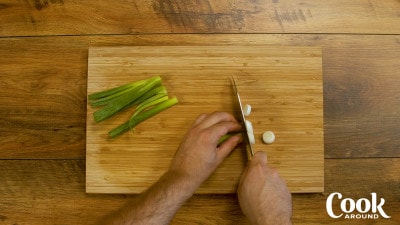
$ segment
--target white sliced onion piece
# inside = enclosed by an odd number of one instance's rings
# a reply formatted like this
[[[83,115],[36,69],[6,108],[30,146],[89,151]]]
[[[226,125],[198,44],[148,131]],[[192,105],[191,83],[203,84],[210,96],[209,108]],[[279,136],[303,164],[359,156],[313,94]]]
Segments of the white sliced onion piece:
[[[269,144],[273,143],[275,140],[275,136],[273,132],[271,131],[266,131],[265,133],[264,131],[262,138],[264,143]]]
[[[248,132],[247,134],[248,136],[250,145],[254,145],[255,143],[255,138],[254,133],[250,132],[252,133]]]
[[[243,107],[243,112],[245,116],[249,116],[251,112],[251,105],[247,104]]]
[[[251,122],[248,120],[243,121],[245,122],[245,126],[248,133],[255,133],[253,131],[253,127]]]
[[[248,120],[246,120],[244,121],[247,132],[247,133],[249,140],[249,141],[251,145],[255,144],[255,137],[254,135],[252,123]]]

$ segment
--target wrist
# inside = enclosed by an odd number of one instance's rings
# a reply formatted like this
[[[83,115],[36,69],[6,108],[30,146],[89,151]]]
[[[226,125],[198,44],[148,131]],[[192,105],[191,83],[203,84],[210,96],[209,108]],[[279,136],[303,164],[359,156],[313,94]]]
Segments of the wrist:
[[[199,171],[199,169],[193,168],[189,168],[179,165],[178,166],[174,165],[176,166],[171,166],[168,172],[169,173],[186,183],[191,185],[196,189],[203,183],[204,179],[203,180],[204,175],[202,175]]]
[[[163,175],[166,176],[168,180],[172,180],[174,184],[180,188],[182,194],[190,195],[191,197],[196,190],[199,186],[197,183],[190,174],[178,170],[174,170],[170,169]]]

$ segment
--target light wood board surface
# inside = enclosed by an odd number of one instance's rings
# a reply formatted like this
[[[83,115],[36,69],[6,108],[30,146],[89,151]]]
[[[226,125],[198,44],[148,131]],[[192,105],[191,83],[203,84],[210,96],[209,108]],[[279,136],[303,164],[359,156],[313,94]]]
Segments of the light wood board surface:
[[[235,113],[235,101],[229,77],[235,76],[243,103],[252,105],[253,111],[248,118],[253,124],[256,138],[255,151],[266,151],[268,155],[268,163],[277,169],[285,179],[290,190],[297,193],[310,192],[324,192],[323,101],[322,78],[322,60],[321,49],[317,47],[249,46],[147,46],[135,47],[98,47],[89,49],[88,70],[88,94],[155,75],[161,76],[170,96],[176,96],[180,103],[137,126],[134,130],[114,139],[107,138],[107,132],[125,121],[131,116],[132,110],[125,111],[114,117],[99,123],[94,122],[92,114],[95,110],[89,106],[87,112],[86,163],[86,192],[91,193],[138,193],[144,190],[157,180],[168,168],[171,160],[183,136],[197,116],[201,113],[210,113],[214,111],[224,111]],[[246,162],[245,145],[237,147],[210,178],[198,189],[198,193],[234,193]],[[264,145],[261,140],[262,133],[267,130],[274,131],[277,140],[271,145]]]

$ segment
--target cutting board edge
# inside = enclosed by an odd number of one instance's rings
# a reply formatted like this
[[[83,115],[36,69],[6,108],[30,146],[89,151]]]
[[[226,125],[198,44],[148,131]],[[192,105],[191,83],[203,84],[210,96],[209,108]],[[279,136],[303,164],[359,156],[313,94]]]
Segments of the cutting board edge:
[[[277,46],[277,48],[282,48],[280,47],[289,48],[303,48],[301,47],[318,50],[321,52],[321,57],[322,55],[322,47],[314,46]],[[100,49],[100,50],[105,48],[109,49],[110,48],[116,48],[133,47],[131,46],[113,46],[109,47],[93,47],[89,48],[89,54],[90,56],[91,49]],[[89,190],[91,189],[87,189],[87,193],[106,193],[104,192],[93,192]],[[242,46],[251,47],[256,47],[254,46],[256,45],[244,45]],[[322,68],[322,64],[321,67],[321,78],[323,78]],[[267,45],[260,45],[263,46],[268,47],[272,47],[271,46]],[[88,114],[87,119],[92,119]],[[307,193],[309,192],[294,192],[297,193]],[[324,132],[322,135],[322,140],[324,136]],[[214,45],[210,45],[209,47],[216,46]],[[87,129],[88,124],[87,122],[86,127]],[[166,46],[169,47],[175,47],[173,46]],[[87,142],[86,144],[86,148],[87,150]],[[89,88],[87,91],[88,94],[89,90]],[[324,122],[325,121],[322,121],[322,125]],[[113,192],[107,192],[110,193],[115,193]],[[86,155],[88,153],[86,150]],[[89,79],[86,81],[89,82]],[[87,107],[90,107],[88,104]],[[114,192],[117,193],[121,193],[119,192]],[[309,193],[314,193],[315,192],[311,192]],[[145,47],[149,47],[151,46],[147,46]],[[257,47],[261,47],[259,46],[255,46]],[[322,113],[323,115],[323,111],[322,109]],[[324,131],[322,128],[322,132]],[[220,46],[222,45],[217,45]],[[133,46],[136,47],[138,46]],[[184,47],[186,46],[181,46]],[[323,84],[322,87],[323,89]],[[211,192],[214,193],[216,192]],[[228,192],[231,193],[233,192]]]

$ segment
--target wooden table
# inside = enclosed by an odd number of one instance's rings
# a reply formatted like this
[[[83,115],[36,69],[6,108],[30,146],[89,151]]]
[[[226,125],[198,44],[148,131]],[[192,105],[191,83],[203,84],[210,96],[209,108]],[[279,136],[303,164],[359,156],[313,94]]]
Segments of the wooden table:
[[[400,2],[396,0],[352,0],[319,1],[303,0],[244,1],[236,0],[164,1],[160,0],[144,1],[97,1],[29,0],[23,1],[1,0],[0,6],[0,224],[95,224],[106,214],[121,206],[136,195],[115,195],[85,194],[85,145],[87,66],[88,48],[92,46],[175,45],[256,45],[321,46],[323,51],[325,159],[325,192],[321,194],[293,194],[293,224],[400,224],[400,68]],[[175,216],[172,224],[248,224],[241,212],[235,195],[194,195]],[[332,192],[341,192],[347,199],[371,198],[371,191],[386,200],[383,209],[392,218],[371,220],[350,220],[330,218],[325,209],[327,197]],[[336,200],[333,207],[336,212],[340,212],[340,203]]]

